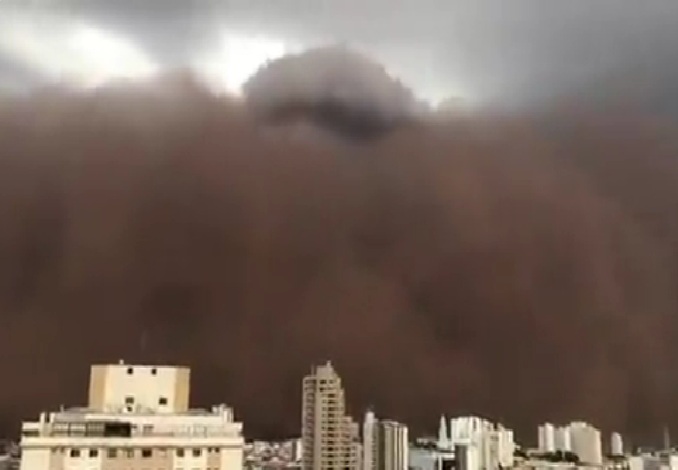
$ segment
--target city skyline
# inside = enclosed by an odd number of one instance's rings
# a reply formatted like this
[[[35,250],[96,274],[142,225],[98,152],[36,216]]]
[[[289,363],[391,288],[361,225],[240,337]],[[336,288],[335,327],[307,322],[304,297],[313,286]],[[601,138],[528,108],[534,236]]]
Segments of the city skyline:
[[[116,362],[93,364],[89,369],[87,405],[84,409],[120,411],[150,410],[154,412],[183,413],[189,411],[189,400],[191,396],[191,367],[186,365],[168,365],[164,363],[136,363],[120,359]],[[373,405],[365,408],[362,413],[351,411],[342,380],[331,359],[311,365],[311,374],[302,375],[299,388],[301,399],[301,416],[302,430],[306,408],[317,400],[324,401],[323,396],[329,392],[337,408],[336,423],[348,423],[351,430],[359,428],[363,436],[368,422],[373,426],[380,424],[391,426],[400,424],[396,420],[379,417]],[[482,429],[484,425],[511,433],[509,439],[513,439],[513,429],[503,427],[508,424],[478,413],[464,414],[441,412],[437,423],[436,432],[431,432],[433,427],[417,434],[410,442],[420,438],[436,439],[441,449],[459,439],[463,440],[472,434],[474,429]],[[569,426],[577,428],[589,426],[586,422],[576,419],[564,420],[562,425],[544,419],[536,426],[534,435],[520,436],[520,441],[546,452],[572,449],[572,440],[564,441],[558,433]],[[133,370],[147,371],[150,380],[134,382],[130,390],[120,387],[133,376]],[[619,447],[624,448],[622,434],[614,430],[610,430],[611,440],[619,439]],[[660,447],[670,446],[670,437],[664,427]],[[291,439],[303,439],[302,432],[297,435],[293,433],[287,436],[280,436],[278,440]],[[325,388],[328,381],[330,389],[323,388],[322,393],[309,391],[320,385],[321,379]],[[248,437],[249,442],[261,440],[261,435]],[[155,384],[159,373],[163,378],[161,383]],[[363,416],[363,421],[356,421],[353,416]],[[164,389],[170,391],[170,396],[161,394]],[[127,394],[134,395],[132,402]],[[610,443],[608,449],[615,447]]]
[[[562,420],[563,426],[549,421],[540,421],[535,428],[535,433],[527,432],[519,437],[519,441],[546,452],[571,450],[574,445],[569,437],[564,441],[561,432],[570,426],[589,426],[585,421],[570,418]],[[390,419],[377,419],[374,404],[364,408],[362,422],[354,420],[353,416],[360,416],[360,412],[350,406],[350,400],[344,397],[345,393],[340,376],[335,370],[332,361],[326,361],[312,366],[312,371],[332,377],[336,380],[341,402],[340,406],[350,430],[349,434],[356,436],[355,429],[362,429],[361,436],[364,432],[367,420],[374,420],[374,424],[399,425],[398,421]],[[114,366],[114,362],[109,365],[93,365],[90,372],[88,400],[89,406],[96,409],[113,400],[116,404],[112,407],[128,407],[132,404],[124,402],[118,392],[111,391],[106,388],[108,369]],[[504,425],[492,417],[477,413],[468,414],[444,412],[439,415],[436,435],[431,426],[418,430],[415,438],[411,442],[419,438],[433,439],[437,435],[437,442],[443,442],[442,436],[449,431],[449,435],[455,436],[455,418],[470,423],[486,423],[493,426],[496,422],[502,430]],[[147,363],[134,365],[152,371],[169,368],[178,370],[174,387],[182,397],[175,403],[173,398],[162,397],[161,405],[173,410],[184,411],[188,410],[190,370],[189,366],[168,366],[164,363]],[[631,442],[631,446],[644,446],[625,439],[619,431],[611,429],[606,431],[609,438],[605,447],[597,452],[602,456],[603,451],[614,451],[615,447],[613,441],[617,440],[617,448],[623,448]],[[281,442],[287,439],[305,439],[300,435],[291,434],[280,436],[258,436],[254,434],[245,435],[248,442],[261,441]],[[156,399],[154,389],[145,392],[142,387],[136,390],[142,398],[133,406],[153,408],[158,403],[151,403]],[[665,425],[661,430],[661,435],[654,444],[662,443],[657,448],[671,447],[670,432]],[[306,397],[306,382],[313,375],[305,375],[300,388],[301,397]],[[124,371],[133,364],[121,359],[116,363],[120,371]],[[143,396],[152,397],[148,405],[144,405]],[[306,408],[303,404],[306,398],[302,398],[301,412]],[[8,438],[16,437],[9,433]],[[470,424],[461,424],[462,428]],[[593,428],[600,435],[601,431]],[[514,431],[509,429],[512,437]],[[366,443],[361,439],[361,445]]]
[[[514,432],[503,424],[474,416],[440,417],[437,440],[411,436],[406,424],[378,417],[373,410],[366,411],[361,425],[346,413],[346,392],[339,374],[330,361],[312,366],[310,372],[300,379],[302,410],[299,422],[300,437],[273,444],[259,440],[246,442],[243,436],[244,422],[237,420],[233,409],[224,404],[201,410],[191,405],[190,367],[132,364],[120,360],[114,364],[91,365],[87,406],[41,412],[37,421],[27,420],[22,423],[20,470],[80,469],[85,466],[90,470],[114,470],[120,468],[190,468],[194,470],[223,470],[293,468],[304,470],[467,470],[535,469],[544,467],[569,468],[604,468],[608,470],[641,470],[636,466],[668,461],[668,470],[672,470],[678,459],[667,438],[661,453],[627,451],[621,433],[612,432],[605,443],[600,430],[588,423],[575,420],[563,426],[547,422],[537,428],[538,443],[535,448],[515,440]],[[0,453],[0,464],[11,462],[6,454]]]

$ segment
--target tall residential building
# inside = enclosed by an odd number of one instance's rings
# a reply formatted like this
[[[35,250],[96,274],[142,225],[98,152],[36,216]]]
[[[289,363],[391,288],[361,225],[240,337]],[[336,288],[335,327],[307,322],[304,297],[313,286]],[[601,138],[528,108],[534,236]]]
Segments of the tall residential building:
[[[409,455],[408,428],[404,424],[390,420],[380,421],[380,428],[382,437],[379,443],[383,442],[383,470],[408,470]]]
[[[571,450],[579,457],[580,461],[584,463],[597,465],[602,464],[602,448],[600,431],[588,424],[583,422],[574,422],[568,425],[571,442]]]
[[[610,451],[611,455],[616,456],[621,456],[624,454],[623,447],[623,440],[621,434],[617,432],[613,432],[611,435],[611,440]]]
[[[373,411],[368,411],[365,415],[363,423],[363,449],[362,470],[374,470],[378,468],[379,456],[379,430],[378,421]]]
[[[450,434],[446,439],[439,438],[439,447],[441,442],[448,442],[448,447],[442,450],[454,451],[463,448],[464,456],[464,465],[468,466],[470,470],[492,470],[501,467],[513,467],[515,446],[513,431],[505,428],[500,424],[495,424],[481,418],[472,416],[455,418],[450,420],[449,430]]]
[[[477,461],[477,453],[473,452],[473,448],[467,444],[456,444],[454,449],[455,465],[455,470],[471,470],[478,469],[479,465]]]
[[[221,404],[209,410],[193,410],[188,407],[190,369],[180,367],[127,365],[122,362],[114,365],[93,366],[91,370],[88,406],[41,414],[37,422],[23,422],[21,443],[22,453],[21,470],[136,470],[155,469],[242,470],[243,450],[242,424],[234,420],[233,410]]]
[[[538,447],[540,452],[547,453],[552,453],[556,451],[555,427],[552,423],[546,423],[538,428]]]
[[[313,367],[311,373],[304,377],[302,389],[302,447],[303,451],[302,466],[303,470],[357,470],[360,466],[360,451],[359,434],[357,425],[345,412],[345,395],[341,380],[330,362],[323,365]]]
[[[563,452],[572,452],[572,446],[570,429],[568,426],[556,427],[555,430],[554,440],[555,446],[555,450]]]
[[[368,411],[365,416],[363,427],[363,470],[407,470],[409,457],[408,428],[403,424],[390,420],[378,420],[372,411]]]

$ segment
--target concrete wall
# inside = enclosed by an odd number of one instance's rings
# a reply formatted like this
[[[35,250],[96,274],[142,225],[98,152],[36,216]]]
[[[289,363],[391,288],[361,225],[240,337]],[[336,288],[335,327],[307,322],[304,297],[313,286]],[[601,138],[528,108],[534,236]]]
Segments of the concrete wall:
[[[113,365],[96,365],[91,367],[89,395],[89,407],[100,410],[110,408],[122,408],[129,406],[135,409],[139,407],[151,409],[163,412],[185,412],[188,408],[190,381],[190,372],[188,368],[160,366],[145,366],[121,364]],[[132,403],[128,403],[128,399],[132,399]]]

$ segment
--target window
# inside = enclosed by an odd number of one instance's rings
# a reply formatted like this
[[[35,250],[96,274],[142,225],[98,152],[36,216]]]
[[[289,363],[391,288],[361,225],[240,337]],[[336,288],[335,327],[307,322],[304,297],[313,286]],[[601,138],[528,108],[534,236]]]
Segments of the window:
[[[98,449],[90,449],[89,452],[89,456],[90,458],[94,458],[98,456]]]
[[[176,450],[176,456],[182,458],[180,457],[184,457],[185,454],[184,449],[180,448],[179,448],[177,449]]]
[[[167,405],[168,401],[169,400],[165,397],[160,397],[158,403],[159,401],[159,405]]]
[[[134,397],[130,396],[127,396],[125,399],[125,404],[129,405],[134,404]]]
[[[131,375],[134,374],[134,369],[130,367],[128,367],[127,370],[127,375]]]
[[[126,449],[125,453],[127,458],[133,458],[134,456],[134,450],[132,449]]]
[[[104,424],[104,429],[103,433],[104,437],[131,437],[132,428],[130,423],[126,422],[109,422]]]
[[[194,457],[200,457],[201,453],[201,449],[197,448],[194,448],[192,451],[193,458]]]
[[[143,458],[151,458],[152,456],[152,449],[146,448],[145,448],[141,450],[142,459]]]
[[[80,457],[80,450],[75,448],[73,448],[72,450],[71,448],[69,455],[74,458]]]
[[[112,459],[117,458],[117,449],[113,448],[109,448],[107,451],[107,457]]]
[[[152,368],[151,370],[151,374],[153,375],[157,375],[157,370],[156,368]]]

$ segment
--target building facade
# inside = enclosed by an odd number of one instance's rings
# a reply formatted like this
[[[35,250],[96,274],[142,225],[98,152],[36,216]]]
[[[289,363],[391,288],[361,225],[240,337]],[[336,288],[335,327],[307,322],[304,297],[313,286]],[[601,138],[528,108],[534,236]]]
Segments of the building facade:
[[[341,380],[330,362],[323,365],[313,367],[311,373],[304,377],[302,387],[302,470],[356,470],[361,468],[361,455],[358,425],[346,414],[345,395]]]
[[[440,449],[449,451],[464,450],[464,464],[471,470],[494,470],[500,468],[513,467],[515,446],[513,431],[504,427],[500,424],[496,424],[479,417],[470,416],[454,418],[449,421],[449,436],[439,436],[438,445]],[[442,425],[438,434],[442,434],[443,429]]]
[[[601,433],[595,427],[583,422],[574,422],[569,425],[569,431],[571,442],[571,449],[579,458],[582,463],[597,465],[602,464],[603,458],[602,452]]]
[[[538,448],[540,452],[545,453],[552,453],[556,451],[556,440],[555,436],[556,432],[556,429],[554,425],[550,423],[546,423],[538,428]]]
[[[21,445],[22,453],[21,470],[241,470],[243,465],[243,449],[242,424],[234,420],[233,410],[221,404],[209,410],[192,410],[188,408],[189,384],[189,369],[165,366],[128,366],[122,362],[116,365],[92,366],[88,406],[41,414],[37,422],[23,422]]]
[[[621,456],[624,454],[623,443],[623,439],[620,433],[616,432],[611,433],[610,448],[610,454],[613,456]]]
[[[182,413],[187,411],[189,406],[190,378],[190,369],[185,367],[141,366],[128,365],[122,361],[114,365],[95,365],[91,367],[89,390],[89,398],[88,407],[97,410],[108,410],[113,411],[124,410],[131,412],[138,410],[152,410],[158,413]]]
[[[555,428],[554,443],[555,441],[555,450],[563,452],[571,452],[572,450],[571,434],[568,426],[563,426]]]
[[[390,420],[379,420],[372,411],[368,411],[363,422],[363,470],[407,470],[409,457],[408,428],[403,424]]]
[[[379,437],[379,424],[374,412],[370,410],[371,411],[366,412],[363,422],[363,451],[362,470],[373,470],[379,468],[379,451],[378,447]]]

